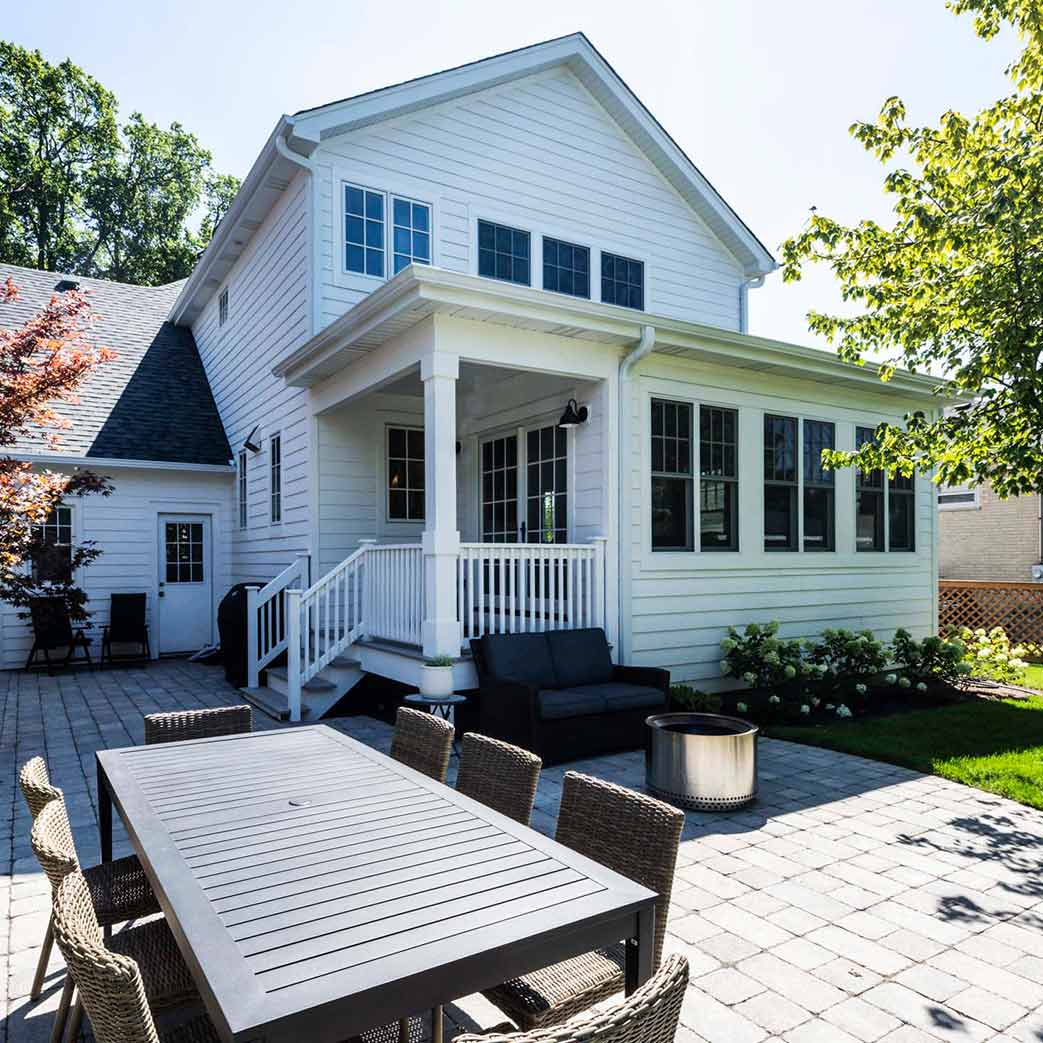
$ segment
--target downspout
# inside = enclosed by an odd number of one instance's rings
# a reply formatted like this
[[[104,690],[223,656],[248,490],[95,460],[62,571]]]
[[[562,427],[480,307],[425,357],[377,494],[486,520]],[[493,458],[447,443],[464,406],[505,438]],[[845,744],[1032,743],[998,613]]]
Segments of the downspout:
[[[632,540],[631,491],[633,467],[631,429],[631,405],[629,391],[629,380],[634,367],[653,350],[656,340],[655,327],[644,325],[639,339],[620,362],[618,382],[619,435],[618,454],[618,501],[619,509],[616,545],[617,557],[618,613],[617,633],[619,646],[617,660],[622,663],[629,657],[630,649],[624,646],[625,616],[630,606],[632,582]]]
[[[761,274],[746,278],[740,283],[739,292],[739,332],[744,334],[748,332],[748,290],[764,286],[765,276]]]

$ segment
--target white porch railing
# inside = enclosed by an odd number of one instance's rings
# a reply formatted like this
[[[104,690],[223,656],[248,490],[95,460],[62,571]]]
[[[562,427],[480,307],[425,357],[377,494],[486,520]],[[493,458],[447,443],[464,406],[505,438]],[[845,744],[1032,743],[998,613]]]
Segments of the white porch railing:
[[[424,565],[422,547],[418,544],[375,544],[368,547],[364,620],[364,631],[366,636],[412,645],[421,645],[424,604]]]
[[[287,591],[292,587],[299,588],[308,583],[309,558],[303,555],[263,587],[247,587],[247,653],[248,687],[258,687],[260,670],[287,649],[288,638]]]
[[[457,599],[464,643],[488,633],[513,633],[604,626],[604,539],[598,539],[589,544],[462,544],[458,561]]]

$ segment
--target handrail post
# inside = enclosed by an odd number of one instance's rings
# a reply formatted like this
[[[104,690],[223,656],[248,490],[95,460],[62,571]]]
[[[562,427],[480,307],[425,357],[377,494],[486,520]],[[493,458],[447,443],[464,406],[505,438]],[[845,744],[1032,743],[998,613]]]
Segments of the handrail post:
[[[257,688],[259,684],[259,658],[258,595],[260,590],[260,586],[247,586],[246,591],[246,615],[247,683],[248,688]]]
[[[594,603],[595,626],[605,629],[610,642],[613,643],[614,634],[608,634],[606,623],[608,606],[606,600],[606,559],[607,537],[603,536],[596,536],[589,541],[595,546],[595,571],[597,587]]]
[[[288,704],[290,720],[296,722],[301,720],[301,602],[302,592],[298,589],[288,589],[286,593],[287,613],[288,617],[287,624],[288,643],[287,652],[288,657],[287,672]]]
[[[369,554],[365,553],[360,560],[361,567],[360,572],[364,584],[360,601],[361,609],[361,617],[358,622],[359,638],[364,639],[369,637],[368,625],[372,617],[372,585],[370,581],[370,564],[368,560]],[[377,544],[377,540],[373,538],[363,538],[358,541],[360,550],[367,551]]]
[[[310,554],[305,553],[297,557],[298,574],[301,585],[304,589],[308,589],[312,585],[310,565],[311,559]]]

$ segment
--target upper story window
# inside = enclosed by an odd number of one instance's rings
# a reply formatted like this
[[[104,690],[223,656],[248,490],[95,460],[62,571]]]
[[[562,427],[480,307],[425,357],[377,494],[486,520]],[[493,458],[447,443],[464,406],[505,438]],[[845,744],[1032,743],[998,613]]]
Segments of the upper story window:
[[[798,550],[798,499],[799,479],[797,467],[797,450],[798,430],[796,418],[766,414],[764,420],[764,550]]]
[[[651,403],[651,538],[653,551],[691,551],[694,546],[692,507],[693,495],[692,404],[654,399]]]
[[[238,502],[238,524],[240,529],[247,529],[248,519],[247,451],[240,451],[238,455],[238,471],[237,480]]]
[[[859,469],[856,473],[856,550],[862,552],[881,552],[885,549],[884,528],[885,502],[883,472],[879,470],[865,472]],[[874,441],[874,428],[856,427],[856,449]]]
[[[382,278],[385,274],[385,198],[382,192],[345,184],[345,267],[347,271]]]
[[[939,490],[938,497],[938,506],[940,510],[950,510],[975,509],[979,507],[979,499],[978,488],[964,485],[952,486]]]
[[[393,275],[412,263],[431,264],[431,210],[428,205],[403,198],[392,197],[392,239]]]
[[[590,298],[590,248],[565,242],[554,238],[543,237],[543,283],[544,289],[583,298]]]
[[[425,468],[424,433],[422,429],[395,427],[387,427],[387,516],[390,521],[423,521],[425,516]]]
[[[738,551],[738,415],[735,410],[701,404],[700,409],[699,471],[700,479],[700,546],[703,551]]]
[[[644,310],[644,262],[601,251],[601,301],[605,303]]]
[[[273,434],[270,439],[269,447],[270,463],[270,519],[273,524],[280,523],[282,519],[282,467],[281,434]]]
[[[804,473],[803,501],[804,515],[803,546],[805,551],[831,551],[835,549],[835,487],[834,472],[823,467],[821,459],[822,450],[835,450],[835,427],[834,423],[805,419],[803,426],[803,451]]]
[[[529,232],[482,220],[478,221],[478,272],[480,276],[494,278],[528,286],[531,282],[530,248],[531,240]]]
[[[229,313],[229,292],[227,287],[220,292],[218,304],[219,310],[219,326],[223,326],[227,321]]]
[[[72,537],[72,507],[60,505],[53,509],[43,523],[33,528],[35,546],[32,556],[32,578],[35,583],[47,582],[64,583],[71,581]]]

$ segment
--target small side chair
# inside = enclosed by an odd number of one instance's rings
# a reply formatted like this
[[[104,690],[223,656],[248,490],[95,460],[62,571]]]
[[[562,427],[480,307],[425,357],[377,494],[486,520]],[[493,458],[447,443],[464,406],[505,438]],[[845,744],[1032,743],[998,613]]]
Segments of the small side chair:
[[[432,714],[403,707],[398,709],[390,756],[394,759],[439,782],[446,782],[454,732],[453,726],[443,719]]]
[[[77,649],[82,652],[82,660],[90,667],[92,663],[89,640],[82,628],[73,628],[66,603],[62,597],[38,597],[30,599],[29,610],[34,639],[25,667],[26,672],[38,661],[38,656],[42,652],[49,676],[53,673],[53,664],[50,653],[56,651],[65,651],[61,666],[66,668],[73,661]]]
[[[111,665],[114,661],[112,650],[112,644],[137,646],[138,654],[132,657],[120,656],[120,658],[151,659],[149,636],[149,629],[146,622],[147,606],[147,595],[143,593],[113,593],[110,598],[110,608],[109,621],[103,628],[100,667],[104,668],[106,661]]]
[[[252,731],[252,709],[248,704],[199,710],[167,712],[144,715],[144,744],[155,744],[247,733]]]
[[[474,733],[467,733],[463,736],[456,786],[458,791],[524,825],[528,825],[535,799],[542,765],[541,759],[534,754],[511,744]]]

